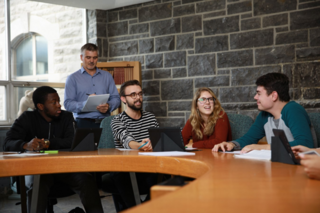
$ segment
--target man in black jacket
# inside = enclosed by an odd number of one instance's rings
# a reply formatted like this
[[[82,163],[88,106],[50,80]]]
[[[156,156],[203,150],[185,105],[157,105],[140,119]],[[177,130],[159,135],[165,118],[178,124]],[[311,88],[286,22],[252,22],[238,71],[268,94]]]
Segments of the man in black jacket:
[[[74,134],[74,121],[72,113],[61,110],[60,99],[56,90],[50,87],[44,86],[36,89],[33,95],[33,101],[36,108],[34,111],[26,111],[16,120],[6,136],[3,149],[6,151],[26,151],[24,150],[35,151],[46,149],[53,150],[70,149]],[[66,184],[76,192],[80,197],[83,205],[87,213],[92,212],[94,213],[103,211],[97,187],[93,177],[88,173],[67,173],[65,174],[57,174],[41,175],[41,179],[39,189],[39,199],[37,212],[45,212],[47,203],[47,196],[49,193],[51,186],[56,182],[62,182]],[[30,212],[30,208],[33,182],[33,176],[26,176],[26,180],[28,203],[28,212]]]

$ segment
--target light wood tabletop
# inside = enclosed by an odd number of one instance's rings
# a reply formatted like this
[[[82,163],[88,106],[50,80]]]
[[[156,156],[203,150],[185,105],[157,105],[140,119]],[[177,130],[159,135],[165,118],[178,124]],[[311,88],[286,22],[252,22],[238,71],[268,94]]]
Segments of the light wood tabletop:
[[[304,212],[320,212],[320,181],[308,179],[302,166],[290,165],[259,160],[235,159],[232,154],[214,153],[209,150],[196,151],[196,156],[171,157],[139,156],[137,151],[119,151],[115,149],[101,149],[97,151],[79,152],[59,152],[59,154],[51,154],[43,156],[25,157],[4,157],[0,152],[0,177],[36,174],[42,174],[72,172],[107,171],[149,172],[179,175],[196,178],[187,185],[173,192],[128,210],[127,212],[219,212],[282,212]]]

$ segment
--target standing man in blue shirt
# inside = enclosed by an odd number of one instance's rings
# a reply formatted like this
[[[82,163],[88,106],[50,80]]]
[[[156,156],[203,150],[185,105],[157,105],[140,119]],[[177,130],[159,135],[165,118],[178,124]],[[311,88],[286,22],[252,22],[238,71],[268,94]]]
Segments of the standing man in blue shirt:
[[[77,128],[99,128],[101,122],[105,117],[109,116],[112,111],[119,107],[120,103],[120,97],[111,74],[106,71],[101,70],[96,67],[98,60],[98,47],[94,44],[88,43],[81,47],[81,53],[80,57],[82,61],[83,65],[81,69],[68,76],[65,86],[65,98],[64,105],[67,111],[73,112],[76,122]],[[102,94],[110,94],[108,102],[97,106],[97,111],[91,112],[81,112],[89,96],[96,95],[100,95]]]

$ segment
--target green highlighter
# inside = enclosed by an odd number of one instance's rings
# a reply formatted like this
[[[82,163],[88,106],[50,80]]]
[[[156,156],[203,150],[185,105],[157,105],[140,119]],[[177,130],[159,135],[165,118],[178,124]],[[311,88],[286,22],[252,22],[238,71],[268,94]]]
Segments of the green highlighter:
[[[59,151],[57,150],[42,150],[39,152],[43,153],[52,154],[58,154]]]

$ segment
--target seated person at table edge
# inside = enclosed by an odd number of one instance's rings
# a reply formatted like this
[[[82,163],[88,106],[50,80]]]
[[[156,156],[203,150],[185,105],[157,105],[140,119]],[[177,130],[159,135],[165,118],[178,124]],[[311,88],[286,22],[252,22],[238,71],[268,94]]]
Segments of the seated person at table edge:
[[[81,47],[81,53],[80,57],[82,61],[82,65],[81,69],[68,76],[65,86],[65,98],[64,105],[67,111],[73,112],[76,122],[77,128],[100,128],[101,120],[110,115],[112,111],[119,107],[120,103],[120,97],[111,74],[106,71],[101,70],[96,67],[98,59],[98,47],[94,44],[88,43]],[[110,94],[108,102],[97,106],[97,111],[89,112],[81,112],[89,96],[96,95],[100,95],[102,94]]]
[[[320,157],[317,155],[308,155],[303,154],[297,156],[301,159],[300,164],[305,167],[304,169],[307,174],[308,177],[313,179],[317,179],[320,180]],[[314,150],[320,154],[320,150],[319,148],[315,149],[311,149],[307,147],[299,145],[300,146],[296,146],[292,147],[293,152],[296,154],[303,152]]]
[[[140,150],[145,151],[152,151],[152,146],[149,137],[148,128],[155,127],[159,127],[157,120],[153,114],[142,110],[143,94],[140,83],[136,80],[133,80],[123,83],[120,89],[121,100],[126,106],[125,111],[115,116],[111,122],[111,126],[115,142],[115,146],[118,148],[133,149],[137,149],[141,146]],[[116,190],[112,192],[116,210],[119,212],[136,205],[130,178],[129,173],[123,172],[111,172],[109,178],[107,174],[103,176],[102,187],[105,191],[109,192],[113,185]],[[140,192],[149,194],[145,200],[150,200],[150,187],[156,183],[157,174],[147,173],[136,173],[136,177],[138,185],[139,191]],[[111,187],[107,185],[111,183]]]
[[[311,131],[311,123],[307,113],[303,107],[294,101],[290,101],[289,90],[289,81],[286,75],[279,73],[269,73],[258,78],[256,82],[257,88],[254,98],[257,102],[258,108],[261,111],[257,117],[254,123],[246,134],[242,137],[234,141],[229,142],[225,142],[215,145],[212,151],[218,151],[219,149],[226,150],[238,149],[242,148],[241,152],[244,153],[254,150],[266,149],[270,149],[271,139],[274,135],[272,129],[282,129],[284,132],[291,146],[302,145],[309,147],[313,147],[313,139]],[[267,145],[257,145],[258,141],[265,136],[268,143]]]
[[[11,128],[7,133],[3,148],[6,151],[21,151],[25,150],[34,151],[38,151],[43,149],[56,150],[70,148],[74,135],[74,122],[72,113],[61,110],[60,99],[55,89],[45,86],[36,89],[33,94],[33,101],[36,108],[34,111],[26,111],[17,119],[15,121]],[[47,197],[51,187],[56,181],[65,183],[79,195],[86,211],[87,212],[103,212],[99,194],[96,184],[92,176],[88,173],[68,173],[64,174],[53,174],[41,175],[40,181],[39,192],[38,212],[45,212],[47,204]],[[29,213],[30,209],[33,183],[33,176],[26,176],[26,182],[28,203],[27,204]],[[48,142],[43,139],[49,139],[49,142]],[[41,159],[39,159],[39,163],[41,163]]]
[[[184,127],[182,131],[182,136],[186,147],[203,148],[208,148],[212,149],[214,145],[220,143],[224,141],[232,141],[231,129],[227,114],[223,110],[219,101],[211,89],[204,87],[198,89],[195,94],[193,98],[190,116]]]

